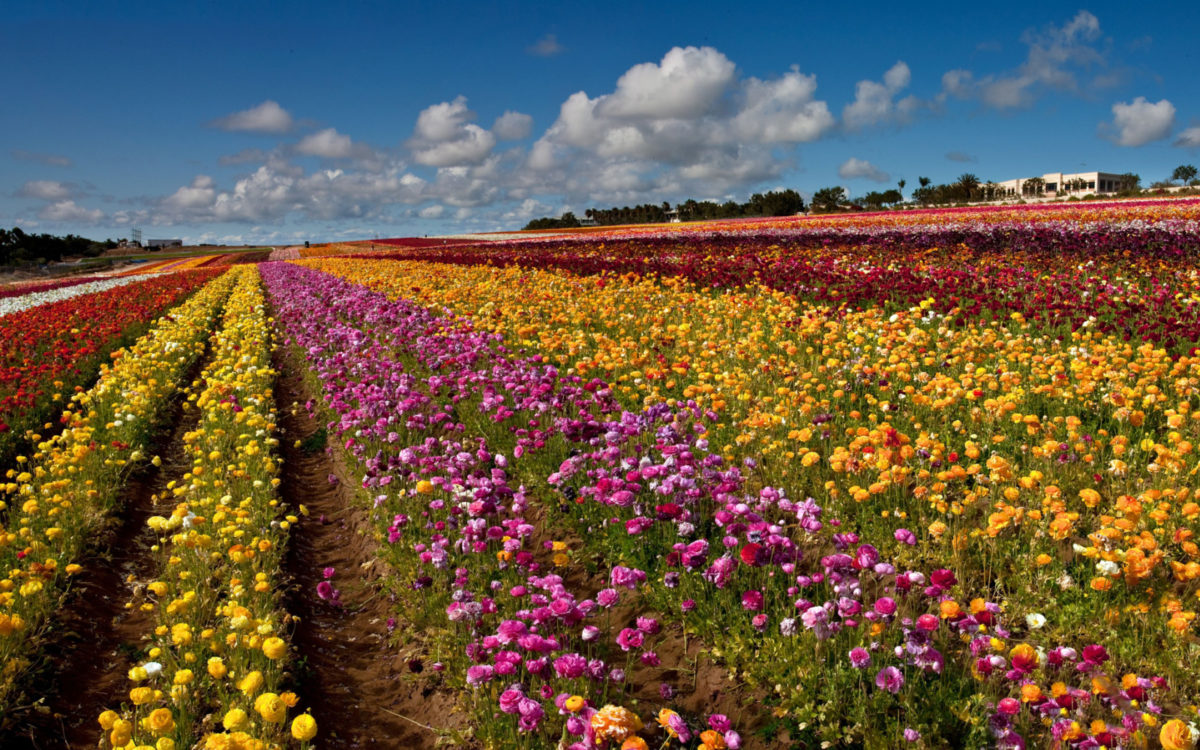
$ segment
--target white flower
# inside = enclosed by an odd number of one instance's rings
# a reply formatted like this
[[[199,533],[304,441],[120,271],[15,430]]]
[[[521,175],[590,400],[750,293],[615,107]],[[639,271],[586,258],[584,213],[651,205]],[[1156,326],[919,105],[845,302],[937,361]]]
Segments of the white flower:
[[[94,281],[58,289],[28,294],[22,296],[0,299],[0,317],[19,312],[50,303],[73,298],[86,294],[104,291],[138,281],[144,281],[145,277],[131,276],[104,280]]]
[[[1097,571],[1106,576],[1116,575],[1120,570],[1120,566],[1114,562],[1106,560],[1102,560],[1096,564]]]
[[[1027,615],[1025,619],[1028,627],[1031,629],[1040,629],[1046,624],[1046,620],[1045,616],[1039,613],[1032,613]]]
[[[161,663],[153,661],[151,661],[144,664],[143,666],[148,676],[152,678],[157,676],[162,673],[163,667]]]

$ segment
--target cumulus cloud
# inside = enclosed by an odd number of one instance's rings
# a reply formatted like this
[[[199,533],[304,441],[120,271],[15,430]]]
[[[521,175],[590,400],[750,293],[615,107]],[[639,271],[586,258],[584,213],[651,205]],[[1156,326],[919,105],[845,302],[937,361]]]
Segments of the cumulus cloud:
[[[844,179],[862,178],[882,183],[890,182],[890,175],[867,161],[851,157],[838,168],[838,175]]]
[[[533,118],[529,115],[510,110],[505,112],[493,124],[492,131],[499,140],[519,140],[528,137],[532,130]]]
[[[460,95],[451,102],[444,102],[430,106],[419,114],[413,138],[408,141],[414,159],[420,164],[437,167],[459,166],[479,163],[490,155],[496,143],[496,135],[472,122],[476,114],[467,108],[465,97]]]
[[[919,100],[912,96],[906,97],[898,102],[894,98],[911,83],[911,71],[905,62],[899,60],[884,75],[882,82],[867,80],[859,81],[856,85],[854,100],[843,109],[843,121],[848,129],[854,130],[893,119],[907,120],[919,105]]]
[[[293,117],[274,100],[266,100],[257,106],[225,116],[211,122],[209,126],[224,130],[238,132],[251,132],[273,134],[281,134],[290,131],[294,124]]]
[[[1114,140],[1120,146],[1140,146],[1150,142],[1166,138],[1173,128],[1176,108],[1169,100],[1163,99],[1156,103],[1152,103],[1140,96],[1127,103],[1119,102],[1112,105],[1113,119],[1111,126]]]
[[[71,198],[76,192],[76,186],[72,183],[67,183],[51,180],[33,180],[27,182],[17,191],[16,196],[53,201],[59,201]]]
[[[1176,147],[1195,148],[1200,147],[1200,126],[1194,126],[1181,131],[1174,143]]]
[[[354,148],[350,137],[339,133],[333,128],[328,128],[306,136],[297,144],[296,149],[301,154],[326,158],[345,158],[351,156]]]
[[[573,94],[561,105],[558,118],[529,151],[524,170],[532,192],[549,188],[573,197],[601,200],[643,200],[647,191],[680,192],[701,188],[715,193],[776,177],[792,165],[788,150],[797,144],[817,140],[834,127],[835,121],[826,103],[815,98],[816,79],[795,68],[776,78],[739,77],[735,64],[714,47],[675,47],[659,61],[635,65],[619,78],[612,92],[592,97],[582,91]]]
[[[421,218],[432,219],[440,218],[444,214],[446,209],[444,205],[436,204],[422,208],[418,213]]]
[[[535,56],[546,57],[556,56],[566,50],[558,41],[555,34],[550,33],[544,36],[532,45],[528,47],[526,51],[530,54]]]
[[[599,115],[624,119],[650,118],[657,119],[690,119],[712,113],[720,100],[728,91],[736,75],[736,67],[725,55],[710,47],[675,47],[669,51],[658,64],[651,62],[635,65],[620,77],[614,93],[599,100]]]
[[[1080,87],[1077,76],[1084,69],[1105,64],[1105,58],[1098,46],[1101,39],[1100,23],[1095,15],[1083,9],[1063,26],[1048,25],[1044,30],[1028,30],[1021,37],[1028,49],[1025,60],[1017,69],[1000,74],[977,77],[969,70],[955,69],[944,74],[940,100],[950,97],[962,99],[977,98],[987,105],[997,109],[1007,109],[1030,106],[1043,90],[1078,91]]]
[[[37,214],[39,218],[49,221],[89,224],[96,224],[103,220],[105,215],[101,209],[88,209],[77,204],[72,200],[62,200],[44,206]]]
[[[436,196],[427,195],[427,181],[393,167],[381,172],[350,172],[328,169],[307,173],[299,167],[278,163],[260,165],[254,172],[239,178],[230,189],[221,189],[210,176],[200,175],[170,195],[156,202],[150,216],[153,223],[166,224],[220,222],[275,222],[294,214],[312,220],[325,220],[377,217],[391,204],[415,204]]]
[[[32,152],[20,149],[15,149],[10,152],[11,156],[14,160],[35,162],[46,166],[69,167],[73,165],[72,160],[65,156],[54,154],[36,152]]]

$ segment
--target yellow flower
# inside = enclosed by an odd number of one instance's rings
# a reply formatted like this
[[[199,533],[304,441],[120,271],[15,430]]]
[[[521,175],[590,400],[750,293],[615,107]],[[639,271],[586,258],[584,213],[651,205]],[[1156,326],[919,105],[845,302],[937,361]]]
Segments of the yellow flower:
[[[306,713],[298,715],[294,718],[291,724],[291,734],[294,739],[304,742],[311,740],[317,734],[317,725],[315,719],[310,715]]]
[[[248,715],[242,708],[233,708],[226,712],[222,721],[222,726],[228,731],[234,731],[246,725],[248,721]]]
[[[259,695],[255,700],[254,707],[263,719],[272,723],[282,723],[286,718],[287,706],[277,694],[270,692]]]
[[[175,685],[186,685],[191,683],[194,679],[194,675],[191,669],[181,669],[175,673],[173,680]]]
[[[176,750],[176,743],[171,737],[162,737],[157,740],[155,747],[155,750]]]
[[[271,637],[264,640],[262,647],[262,651],[269,659],[276,660],[280,660],[286,657],[287,653],[287,643],[278,637]]]
[[[264,680],[262,673],[256,670],[244,676],[237,684],[238,689],[246,695],[250,696],[258,692],[262,687]]]
[[[143,728],[157,735],[164,735],[174,730],[175,726],[175,722],[169,708],[159,708],[150,712],[142,721]]]
[[[109,736],[110,742],[114,747],[121,748],[128,744],[132,737],[133,724],[125,719],[117,719],[114,723]]]
[[[119,717],[117,713],[111,710],[105,710],[99,717],[98,721],[103,730],[110,731]]]
[[[207,662],[207,670],[210,676],[217,680],[224,678],[228,671],[220,657],[210,657]]]
[[[425,494],[431,494],[434,490],[434,485],[427,480],[421,480],[417,482],[416,489],[418,493]]]
[[[130,693],[130,700],[136,705],[142,705],[153,699],[153,690],[148,687],[139,687],[131,689]]]

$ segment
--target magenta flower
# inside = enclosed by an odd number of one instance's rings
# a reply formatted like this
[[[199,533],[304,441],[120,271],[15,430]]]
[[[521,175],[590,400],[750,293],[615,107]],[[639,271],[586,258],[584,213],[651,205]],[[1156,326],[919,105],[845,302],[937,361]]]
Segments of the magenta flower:
[[[888,666],[879,671],[876,677],[875,683],[879,689],[887,691],[897,695],[904,683],[904,678],[902,673],[896,667]]]
[[[856,647],[849,652],[849,656],[852,666],[857,669],[864,669],[870,664],[871,658],[870,653],[865,649],[861,647]]]

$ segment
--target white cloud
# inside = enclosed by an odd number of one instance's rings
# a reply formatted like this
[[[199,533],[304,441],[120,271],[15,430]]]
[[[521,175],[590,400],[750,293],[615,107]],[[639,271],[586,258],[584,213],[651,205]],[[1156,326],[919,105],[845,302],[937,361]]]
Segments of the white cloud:
[[[445,206],[439,204],[435,204],[421,209],[418,214],[421,218],[432,219],[440,218],[444,214],[446,209]]]
[[[882,183],[890,182],[890,175],[869,162],[851,157],[838,168],[838,175],[844,179],[863,178]]]
[[[712,47],[676,47],[667,52],[659,64],[649,62],[636,65],[622,75],[613,94],[603,98],[600,104],[600,115],[616,118],[689,119],[712,113],[728,90],[736,75],[736,66],[724,55]]]
[[[560,192],[576,200],[619,201],[647,199],[650,192],[703,192],[717,194],[776,177],[792,165],[789,150],[797,143],[816,141],[836,125],[826,103],[815,98],[816,79],[794,68],[777,78],[738,77],[735,64],[714,48],[675,47],[658,63],[637,64],[619,78],[613,92],[592,97],[582,91],[573,94],[561,105],[558,119],[532,146],[517,181],[520,189],[535,193]]]
[[[430,106],[419,114],[413,137],[408,144],[416,161],[427,166],[442,167],[476,164],[487,158],[496,144],[496,135],[472,122],[475,118],[475,113],[466,107],[466,98],[460,95],[451,102],[444,102]]]
[[[899,61],[886,72],[882,83],[869,80],[859,81],[856,85],[855,100],[843,109],[843,119],[848,129],[857,129],[889,120],[897,115],[905,119],[917,107],[917,100],[910,96],[898,104],[893,101],[896,95],[910,84],[911,72],[906,63]]]
[[[510,110],[505,112],[493,124],[492,131],[499,140],[519,140],[528,137],[532,129],[533,119],[530,115]]]
[[[1174,124],[1175,107],[1169,100],[1163,99],[1156,103],[1152,103],[1140,96],[1128,103],[1119,102],[1112,105],[1113,119],[1112,126],[1116,133],[1114,142],[1123,146],[1140,146],[1150,142],[1167,138]]]
[[[1195,148],[1200,147],[1200,126],[1194,126],[1181,131],[1174,144],[1175,146],[1189,148]]]
[[[70,198],[75,192],[74,185],[52,180],[34,180],[25,182],[17,193],[18,196],[53,201],[61,201]]]
[[[352,154],[352,142],[349,136],[339,133],[333,128],[328,128],[304,137],[296,146],[297,151],[302,154],[327,158],[346,158]]]
[[[1022,41],[1028,48],[1026,58],[1016,70],[977,78],[971,71],[963,69],[952,70],[943,75],[941,101],[949,97],[964,99],[977,97],[987,105],[997,109],[1006,109],[1031,106],[1043,89],[1074,92],[1080,89],[1076,74],[1081,70],[1105,64],[1105,57],[1097,46],[1101,39],[1100,23],[1095,15],[1082,9],[1064,26],[1049,25],[1043,31],[1029,30],[1022,35]],[[1094,83],[1102,86],[1112,76],[1100,76]]]
[[[505,220],[516,222],[527,222],[531,219],[538,217],[549,216],[553,207],[532,198],[527,198],[521,204],[512,210],[503,214],[501,218]]]
[[[394,204],[415,204],[434,196],[428,194],[428,182],[394,167],[381,172],[346,172],[342,170],[320,170],[307,174],[297,167],[277,164],[266,164],[236,181],[231,189],[219,189],[210,177],[199,175],[191,183],[158,202],[152,214],[153,223],[165,224],[217,222],[266,222],[279,221],[293,214],[312,220],[376,217],[384,214],[384,208]]]
[[[96,224],[104,219],[104,212],[99,209],[87,209],[78,205],[72,200],[63,200],[44,206],[37,214],[39,218],[49,221]]]
[[[551,33],[544,36],[535,43],[527,48],[527,52],[532,55],[544,57],[549,57],[557,55],[565,51],[565,48],[559,43],[555,34]]]
[[[32,161],[46,166],[69,167],[73,165],[72,160],[68,157],[60,155],[27,151],[22,149],[16,149],[10,152],[13,159],[23,161]]]
[[[801,74],[795,65],[790,72],[775,80],[763,81],[756,78],[748,78],[743,85],[744,105],[732,121],[734,134],[745,141],[770,144],[810,142],[817,139],[834,126],[834,119],[826,103],[813,99],[816,89],[816,76]]]
[[[222,117],[212,122],[210,126],[229,131],[251,132],[277,134],[285,133],[291,130],[294,124],[292,116],[276,102],[272,100],[266,100],[257,106]]]

